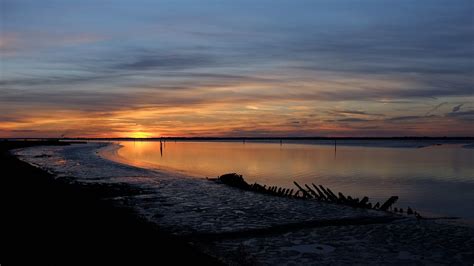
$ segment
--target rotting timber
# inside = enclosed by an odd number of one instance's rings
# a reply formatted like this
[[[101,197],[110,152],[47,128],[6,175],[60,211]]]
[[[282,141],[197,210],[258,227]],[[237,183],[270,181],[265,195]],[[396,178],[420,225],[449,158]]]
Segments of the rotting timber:
[[[398,196],[391,196],[382,204],[378,202],[374,204],[370,203],[368,197],[366,196],[361,199],[338,192],[337,195],[330,189],[321,185],[316,185],[312,182],[311,185],[305,184],[302,186],[295,181],[293,182],[297,189],[292,189],[275,186],[267,186],[256,183],[252,184],[248,184],[241,175],[234,173],[229,173],[220,176],[213,180],[230,186],[245,190],[274,196],[300,199],[307,200],[313,200],[344,205],[350,206],[356,208],[375,209],[373,210],[388,211],[392,210],[395,212],[403,213],[403,209],[399,208],[391,208],[398,201]],[[408,208],[407,214],[413,214],[417,217],[422,217],[410,208]]]

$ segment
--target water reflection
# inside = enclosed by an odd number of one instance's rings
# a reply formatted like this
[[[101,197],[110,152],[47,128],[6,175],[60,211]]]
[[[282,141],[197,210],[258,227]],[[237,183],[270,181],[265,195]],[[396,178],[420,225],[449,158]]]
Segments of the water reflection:
[[[130,163],[139,166],[175,170],[202,177],[213,177],[230,172],[237,172],[244,175],[248,181],[291,188],[293,180],[303,183],[312,183],[321,184],[343,193],[361,197],[366,195],[375,201],[384,199],[392,195],[400,195],[400,205],[405,208],[409,206],[435,213],[453,215],[474,217],[474,207],[468,202],[474,202],[474,150],[461,148],[456,145],[434,146],[420,149],[412,148],[381,148],[365,147],[334,145],[283,144],[282,141],[274,143],[256,143],[243,140],[242,142],[163,142],[122,142],[123,148],[117,152]],[[160,153],[156,152],[159,144]]]

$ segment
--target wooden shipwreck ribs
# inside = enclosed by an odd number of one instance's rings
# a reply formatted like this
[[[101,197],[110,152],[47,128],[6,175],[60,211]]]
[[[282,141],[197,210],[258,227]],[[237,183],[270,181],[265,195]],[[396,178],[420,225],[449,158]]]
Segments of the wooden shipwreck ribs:
[[[377,203],[373,205],[366,196],[361,199],[352,197],[348,195],[347,196],[340,192],[336,194],[330,189],[321,185],[316,185],[312,183],[311,186],[305,184],[302,186],[295,181],[293,182],[297,189],[291,189],[272,186],[261,185],[257,183],[252,184],[248,184],[241,175],[234,173],[228,173],[230,174],[225,174],[215,179],[217,181],[227,185],[245,190],[252,191],[259,193],[282,197],[287,197],[291,198],[315,200],[346,205],[353,207],[359,208],[374,209],[384,211],[388,211],[391,207],[398,200],[398,196],[392,196],[386,200],[383,204]],[[395,208],[394,210],[402,212],[404,210]],[[413,212],[409,207],[407,213]]]

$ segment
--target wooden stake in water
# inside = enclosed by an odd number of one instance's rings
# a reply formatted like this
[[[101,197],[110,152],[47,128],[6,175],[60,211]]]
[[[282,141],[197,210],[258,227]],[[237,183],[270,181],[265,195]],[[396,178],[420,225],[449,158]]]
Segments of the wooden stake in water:
[[[161,158],[163,155],[163,144],[161,138],[160,140],[160,152]]]

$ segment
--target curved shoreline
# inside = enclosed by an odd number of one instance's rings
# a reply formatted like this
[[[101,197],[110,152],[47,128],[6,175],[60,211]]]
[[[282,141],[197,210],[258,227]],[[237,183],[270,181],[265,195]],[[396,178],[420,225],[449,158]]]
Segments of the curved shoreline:
[[[123,205],[118,205],[111,198],[129,195],[137,195],[141,192],[127,185],[100,183],[85,183],[67,176],[58,176],[23,161],[12,154],[9,150],[26,151],[33,146],[43,145],[41,149],[58,145],[68,145],[64,143],[37,141],[10,141],[0,143],[0,163],[2,171],[2,195],[5,199],[6,212],[2,224],[2,239],[7,242],[1,259],[8,264],[29,264],[34,263],[54,265],[79,265],[99,263],[105,265],[128,262],[133,265],[143,265],[153,261],[173,261],[184,264],[195,263],[218,265],[216,260],[198,251],[185,241],[167,234],[154,225],[143,220],[131,209]]]
[[[216,257],[228,257],[229,262],[233,262],[233,254],[244,244],[247,255],[263,264],[282,263],[291,261],[297,263],[307,263],[309,258],[317,259],[323,263],[362,262],[367,260],[356,256],[356,250],[365,249],[369,257],[376,263],[407,263],[404,251],[412,255],[408,261],[421,263],[448,263],[468,261],[474,249],[474,235],[471,229],[463,227],[442,224],[432,221],[419,222],[414,219],[402,219],[375,224],[338,224],[333,222],[343,219],[386,219],[380,213],[365,211],[319,203],[277,198],[245,192],[208,182],[201,179],[182,178],[180,174],[156,171],[150,176],[151,172],[131,166],[120,165],[99,157],[93,145],[80,147],[61,148],[56,150],[38,149],[36,155],[52,152],[51,157],[35,158],[35,153],[30,149],[30,160],[45,164],[61,157],[66,161],[64,165],[56,165],[56,172],[64,172],[85,182],[125,183],[147,188],[145,194],[116,197],[112,198],[115,203],[127,207],[132,207],[146,219],[157,224],[165,231],[177,235],[192,237],[197,247]],[[303,227],[291,228],[282,232],[271,229],[299,222],[316,223],[328,222],[324,227]],[[440,238],[451,244],[440,249],[438,243]],[[300,245],[315,247],[312,251],[298,249]],[[322,255],[318,247],[329,247],[330,251]],[[357,243],[347,242],[347,238],[355,237],[359,239]],[[262,231],[270,230],[271,234],[258,235]],[[383,235],[389,234],[393,239],[389,241]],[[432,255],[436,253],[445,254],[440,258]]]
[[[175,178],[188,178],[197,179],[202,181],[204,178],[199,176],[193,175],[185,171],[181,171],[176,169],[159,166],[161,167],[157,168],[155,164],[151,163],[134,163],[126,158],[119,155],[118,150],[124,147],[123,145],[116,143],[111,142],[106,146],[98,149],[98,153],[101,158],[129,167],[136,167],[145,170],[150,171],[150,173],[155,173],[161,176],[175,176]],[[453,224],[462,226],[466,226],[474,228],[474,220],[465,218],[459,216],[445,215],[441,213],[434,213],[426,211],[422,211],[423,219],[432,220],[441,220]]]
[[[102,158],[121,165],[130,167],[134,167],[156,173],[160,175],[176,176],[180,176],[182,178],[194,178],[203,180],[203,178],[181,170],[164,167],[157,168],[155,164],[142,162],[140,163],[135,163],[123,157],[118,153],[119,149],[123,148],[123,146],[119,144],[115,143],[109,143],[108,145],[97,150],[97,154]]]

